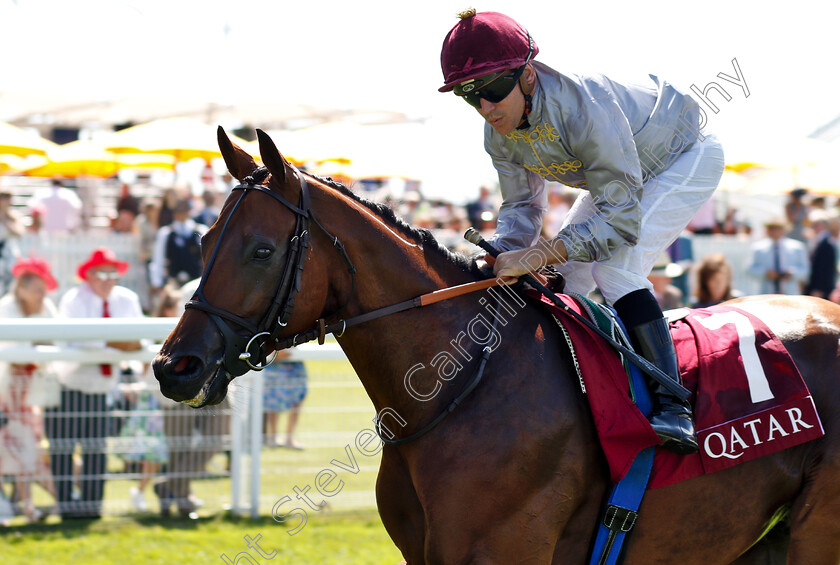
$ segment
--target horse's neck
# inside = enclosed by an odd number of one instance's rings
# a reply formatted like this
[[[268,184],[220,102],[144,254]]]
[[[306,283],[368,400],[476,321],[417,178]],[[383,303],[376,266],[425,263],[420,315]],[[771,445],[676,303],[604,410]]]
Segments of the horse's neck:
[[[547,355],[543,343],[557,337],[557,332],[540,311],[530,307],[507,287],[494,287],[398,314],[355,327],[339,340],[365,388],[385,426],[398,438],[405,438],[421,430],[447,411],[462,391],[471,390],[471,383],[477,383],[483,366],[487,372],[479,390],[484,391],[494,380],[489,374],[518,367],[524,375],[534,364],[527,359],[539,359],[559,366],[556,347]],[[485,367],[481,360],[486,347],[493,351]],[[470,410],[486,410],[488,405],[469,402]]]
[[[432,360],[441,352],[454,349],[450,341],[456,339],[463,326],[482,308],[477,295],[467,296],[383,317],[349,329],[339,342],[353,365],[377,410],[407,403],[417,405],[419,401],[406,389],[406,374],[420,363],[427,368],[411,376],[411,382],[424,394],[435,388],[437,380],[433,376]],[[402,302],[433,291],[475,280],[474,276],[467,273],[438,250],[426,249],[413,238],[388,225],[377,225],[374,221],[373,232],[354,237],[355,242],[375,241],[382,246],[374,253],[364,251],[365,244],[350,244],[357,249],[351,256],[363,258],[357,268],[356,290],[345,311],[346,318]],[[449,396],[447,390],[421,403],[432,407]],[[465,353],[475,360],[476,350]]]
[[[409,421],[424,422],[433,419],[425,414],[427,410],[435,413],[451,399],[473,372],[481,355],[481,345],[468,338],[467,324],[480,313],[479,297],[465,296],[432,305],[399,313],[352,328],[339,341],[378,412],[386,408],[393,409]]]

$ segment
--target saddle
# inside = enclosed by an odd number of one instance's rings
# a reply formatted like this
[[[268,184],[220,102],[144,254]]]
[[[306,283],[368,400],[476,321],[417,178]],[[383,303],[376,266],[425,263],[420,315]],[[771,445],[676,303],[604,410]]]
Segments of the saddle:
[[[657,448],[648,488],[658,488],[706,473],[711,473],[821,437],[824,432],[808,388],[783,344],[759,318],[734,306],[715,306],[710,308],[670,311],[671,332],[677,353],[683,385],[693,393],[689,400],[694,405],[699,452],[689,455],[681,455]],[[633,400],[633,393],[623,361],[606,341],[543,297],[529,291],[563,326],[590,406],[598,435],[610,468],[611,479],[615,484],[625,476],[637,454],[648,447],[658,445],[659,439]],[[587,317],[603,307],[581,297],[557,295],[571,309]]]

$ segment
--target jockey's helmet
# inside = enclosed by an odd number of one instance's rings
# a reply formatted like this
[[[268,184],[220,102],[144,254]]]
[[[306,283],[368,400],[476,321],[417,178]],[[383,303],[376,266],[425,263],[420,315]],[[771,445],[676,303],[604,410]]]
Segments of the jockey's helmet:
[[[539,50],[527,30],[510,17],[496,12],[486,12],[476,13],[473,8],[459,14],[460,20],[445,37],[441,53],[441,64],[445,83],[439,92],[448,92],[461,82],[508,69],[513,69],[523,66],[538,54]]]

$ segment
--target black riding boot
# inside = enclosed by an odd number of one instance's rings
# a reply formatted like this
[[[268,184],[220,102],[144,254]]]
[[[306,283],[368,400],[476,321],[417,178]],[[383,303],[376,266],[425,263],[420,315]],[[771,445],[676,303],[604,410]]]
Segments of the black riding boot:
[[[662,440],[662,446],[679,454],[688,454],[696,452],[698,447],[693,420],[691,406],[675,397],[661,384],[649,378],[654,404],[654,410],[649,422]],[[677,358],[667,321],[664,317],[629,328],[630,338],[638,352],[676,382],[680,382]]]

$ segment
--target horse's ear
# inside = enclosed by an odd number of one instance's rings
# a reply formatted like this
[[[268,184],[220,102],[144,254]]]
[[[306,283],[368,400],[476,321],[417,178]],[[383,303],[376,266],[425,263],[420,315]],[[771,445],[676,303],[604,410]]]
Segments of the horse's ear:
[[[280,186],[283,186],[285,182],[287,162],[277,149],[272,139],[263,131],[257,128],[256,132],[258,137],[261,156],[264,164],[271,173],[273,179],[277,181]]]
[[[232,176],[241,182],[247,176],[253,173],[257,166],[253,157],[230,140],[221,125],[217,129],[217,138],[221,152],[227,167]]]

